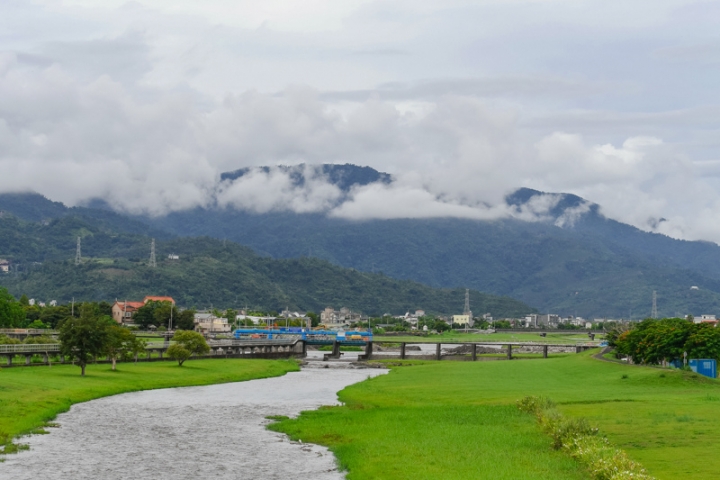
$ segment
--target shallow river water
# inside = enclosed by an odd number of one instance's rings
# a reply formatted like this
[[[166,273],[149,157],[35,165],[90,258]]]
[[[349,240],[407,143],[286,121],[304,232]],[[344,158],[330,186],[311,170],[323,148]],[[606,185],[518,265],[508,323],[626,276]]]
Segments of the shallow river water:
[[[166,389],[123,394],[79,404],[57,418],[60,428],[50,428],[50,434],[25,437],[20,442],[30,444],[30,450],[6,457],[6,461],[0,464],[0,479],[24,480],[53,479],[73,480],[120,479],[308,479],[327,480],[344,478],[337,468],[332,454],[320,446],[291,442],[285,436],[265,429],[267,415],[296,416],[300,411],[338,403],[336,392],[348,385],[385,372],[377,369],[307,368],[301,371],[274,378],[210,386]]]

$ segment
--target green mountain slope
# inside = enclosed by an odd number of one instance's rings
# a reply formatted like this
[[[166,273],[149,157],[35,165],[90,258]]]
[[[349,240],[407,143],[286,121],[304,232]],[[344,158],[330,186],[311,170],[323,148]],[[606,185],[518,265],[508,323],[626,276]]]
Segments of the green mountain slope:
[[[395,280],[381,274],[365,273],[337,266],[323,260],[308,258],[278,260],[259,256],[250,249],[236,244],[204,237],[171,239],[157,242],[157,268],[148,267],[150,237],[119,232],[96,220],[66,215],[45,225],[6,217],[0,219],[0,255],[19,263],[19,272],[0,276],[0,284],[17,296],[24,294],[45,301],[53,299],[67,303],[71,298],[88,300],[140,299],[149,294],[173,296],[181,306],[232,308],[245,307],[266,310],[294,309],[319,311],[327,306],[339,307],[344,306],[372,315],[397,314],[421,308],[431,313],[456,313],[462,310],[465,289],[438,289],[407,280]],[[535,310],[516,300],[471,291],[471,303],[477,312],[489,312],[498,317],[520,316]],[[80,265],[74,265],[76,236],[81,236],[84,259]],[[168,260],[167,253],[179,254],[181,260]]]

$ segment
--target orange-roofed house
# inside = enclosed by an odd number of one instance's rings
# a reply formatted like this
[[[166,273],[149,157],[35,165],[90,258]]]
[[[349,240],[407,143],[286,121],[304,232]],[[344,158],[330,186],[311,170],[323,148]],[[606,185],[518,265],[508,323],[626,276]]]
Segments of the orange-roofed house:
[[[144,302],[124,301],[116,301],[112,307],[112,316],[115,321],[120,324],[125,324],[132,323],[132,316],[138,309],[144,305]]]
[[[168,302],[172,304],[173,305],[175,305],[175,302],[173,298],[168,296],[146,296],[143,301],[144,302],[141,303],[146,304],[151,301],[160,302]]]

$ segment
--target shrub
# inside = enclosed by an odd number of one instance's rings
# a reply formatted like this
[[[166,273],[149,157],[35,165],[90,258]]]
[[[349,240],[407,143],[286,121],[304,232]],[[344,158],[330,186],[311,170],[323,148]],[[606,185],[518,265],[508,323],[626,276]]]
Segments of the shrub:
[[[593,480],[656,480],[647,474],[640,464],[629,459],[625,452],[612,446],[607,438],[598,436],[598,429],[590,426],[585,418],[568,419],[555,409],[554,403],[549,398],[529,396],[518,401],[517,405],[520,410],[534,415],[537,419],[543,430],[553,438],[553,449],[561,449],[586,466],[591,471]]]

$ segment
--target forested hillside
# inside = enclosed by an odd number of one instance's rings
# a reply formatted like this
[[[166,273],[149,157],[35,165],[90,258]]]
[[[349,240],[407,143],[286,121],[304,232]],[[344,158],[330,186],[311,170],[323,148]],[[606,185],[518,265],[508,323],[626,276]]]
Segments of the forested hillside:
[[[398,314],[421,308],[431,313],[459,313],[463,307],[464,289],[437,289],[411,281],[395,280],[381,274],[366,273],[337,266],[323,260],[308,258],[278,260],[259,256],[250,249],[231,242],[206,238],[182,238],[156,241],[157,267],[149,267],[150,237],[119,232],[96,220],[71,216],[64,216],[44,224],[22,221],[6,215],[0,221],[0,258],[10,258],[19,268],[11,274],[0,275],[0,284],[17,296],[24,294],[42,301],[56,300],[67,303],[71,298],[89,300],[140,299],[149,294],[173,296],[181,306],[203,308],[209,307],[228,308],[248,307],[263,310],[279,310],[285,308],[319,311],[327,306],[345,306],[371,315]],[[471,302],[476,311],[502,317],[516,317],[535,310],[518,301],[471,291]],[[75,248],[78,235],[82,238],[83,262],[75,266]],[[178,255],[180,260],[167,259],[169,252]]]
[[[36,195],[0,195],[0,209],[26,219],[37,221],[56,218],[72,223],[72,217],[88,218],[112,231],[148,235],[166,239],[172,236],[204,236],[235,241],[261,254],[279,258],[315,257],[337,265],[371,273],[383,273],[393,278],[413,280],[436,287],[465,288],[516,298],[545,312],[592,317],[644,318],[650,315],[653,291],[657,291],[659,315],[666,316],[720,314],[720,247],[712,243],[681,241],[663,235],[648,233],[604,217],[598,205],[591,205],[575,195],[562,195],[544,220],[529,222],[507,218],[491,221],[443,218],[352,221],[329,217],[322,213],[299,214],[273,211],[261,214],[228,208],[200,208],[173,213],[160,217],[125,217],[102,208],[67,208]],[[392,177],[368,168],[349,165],[325,165],[323,173],[346,194],[355,186],[376,182],[389,183]],[[99,238],[99,245],[114,241],[126,257],[147,257],[147,239],[138,239],[141,249],[109,234],[109,238]],[[74,251],[74,239],[66,236],[48,247],[36,246],[35,255],[53,259],[55,249],[61,249],[61,257]],[[508,205],[520,209],[542,193],[522,188],[507,198]],[[305,181],[301,169],[291,169],[293,182],[300,185]],[[241,178],[248,170],[241,170],[223,175],[226,181]],[[584,212],[565,222],[565,213],[574,209]],[[94,238],[82,244],[93,256]],[[42,224],[31,227],[39,231]],[[93,204],[103,207],[101,200]]]

